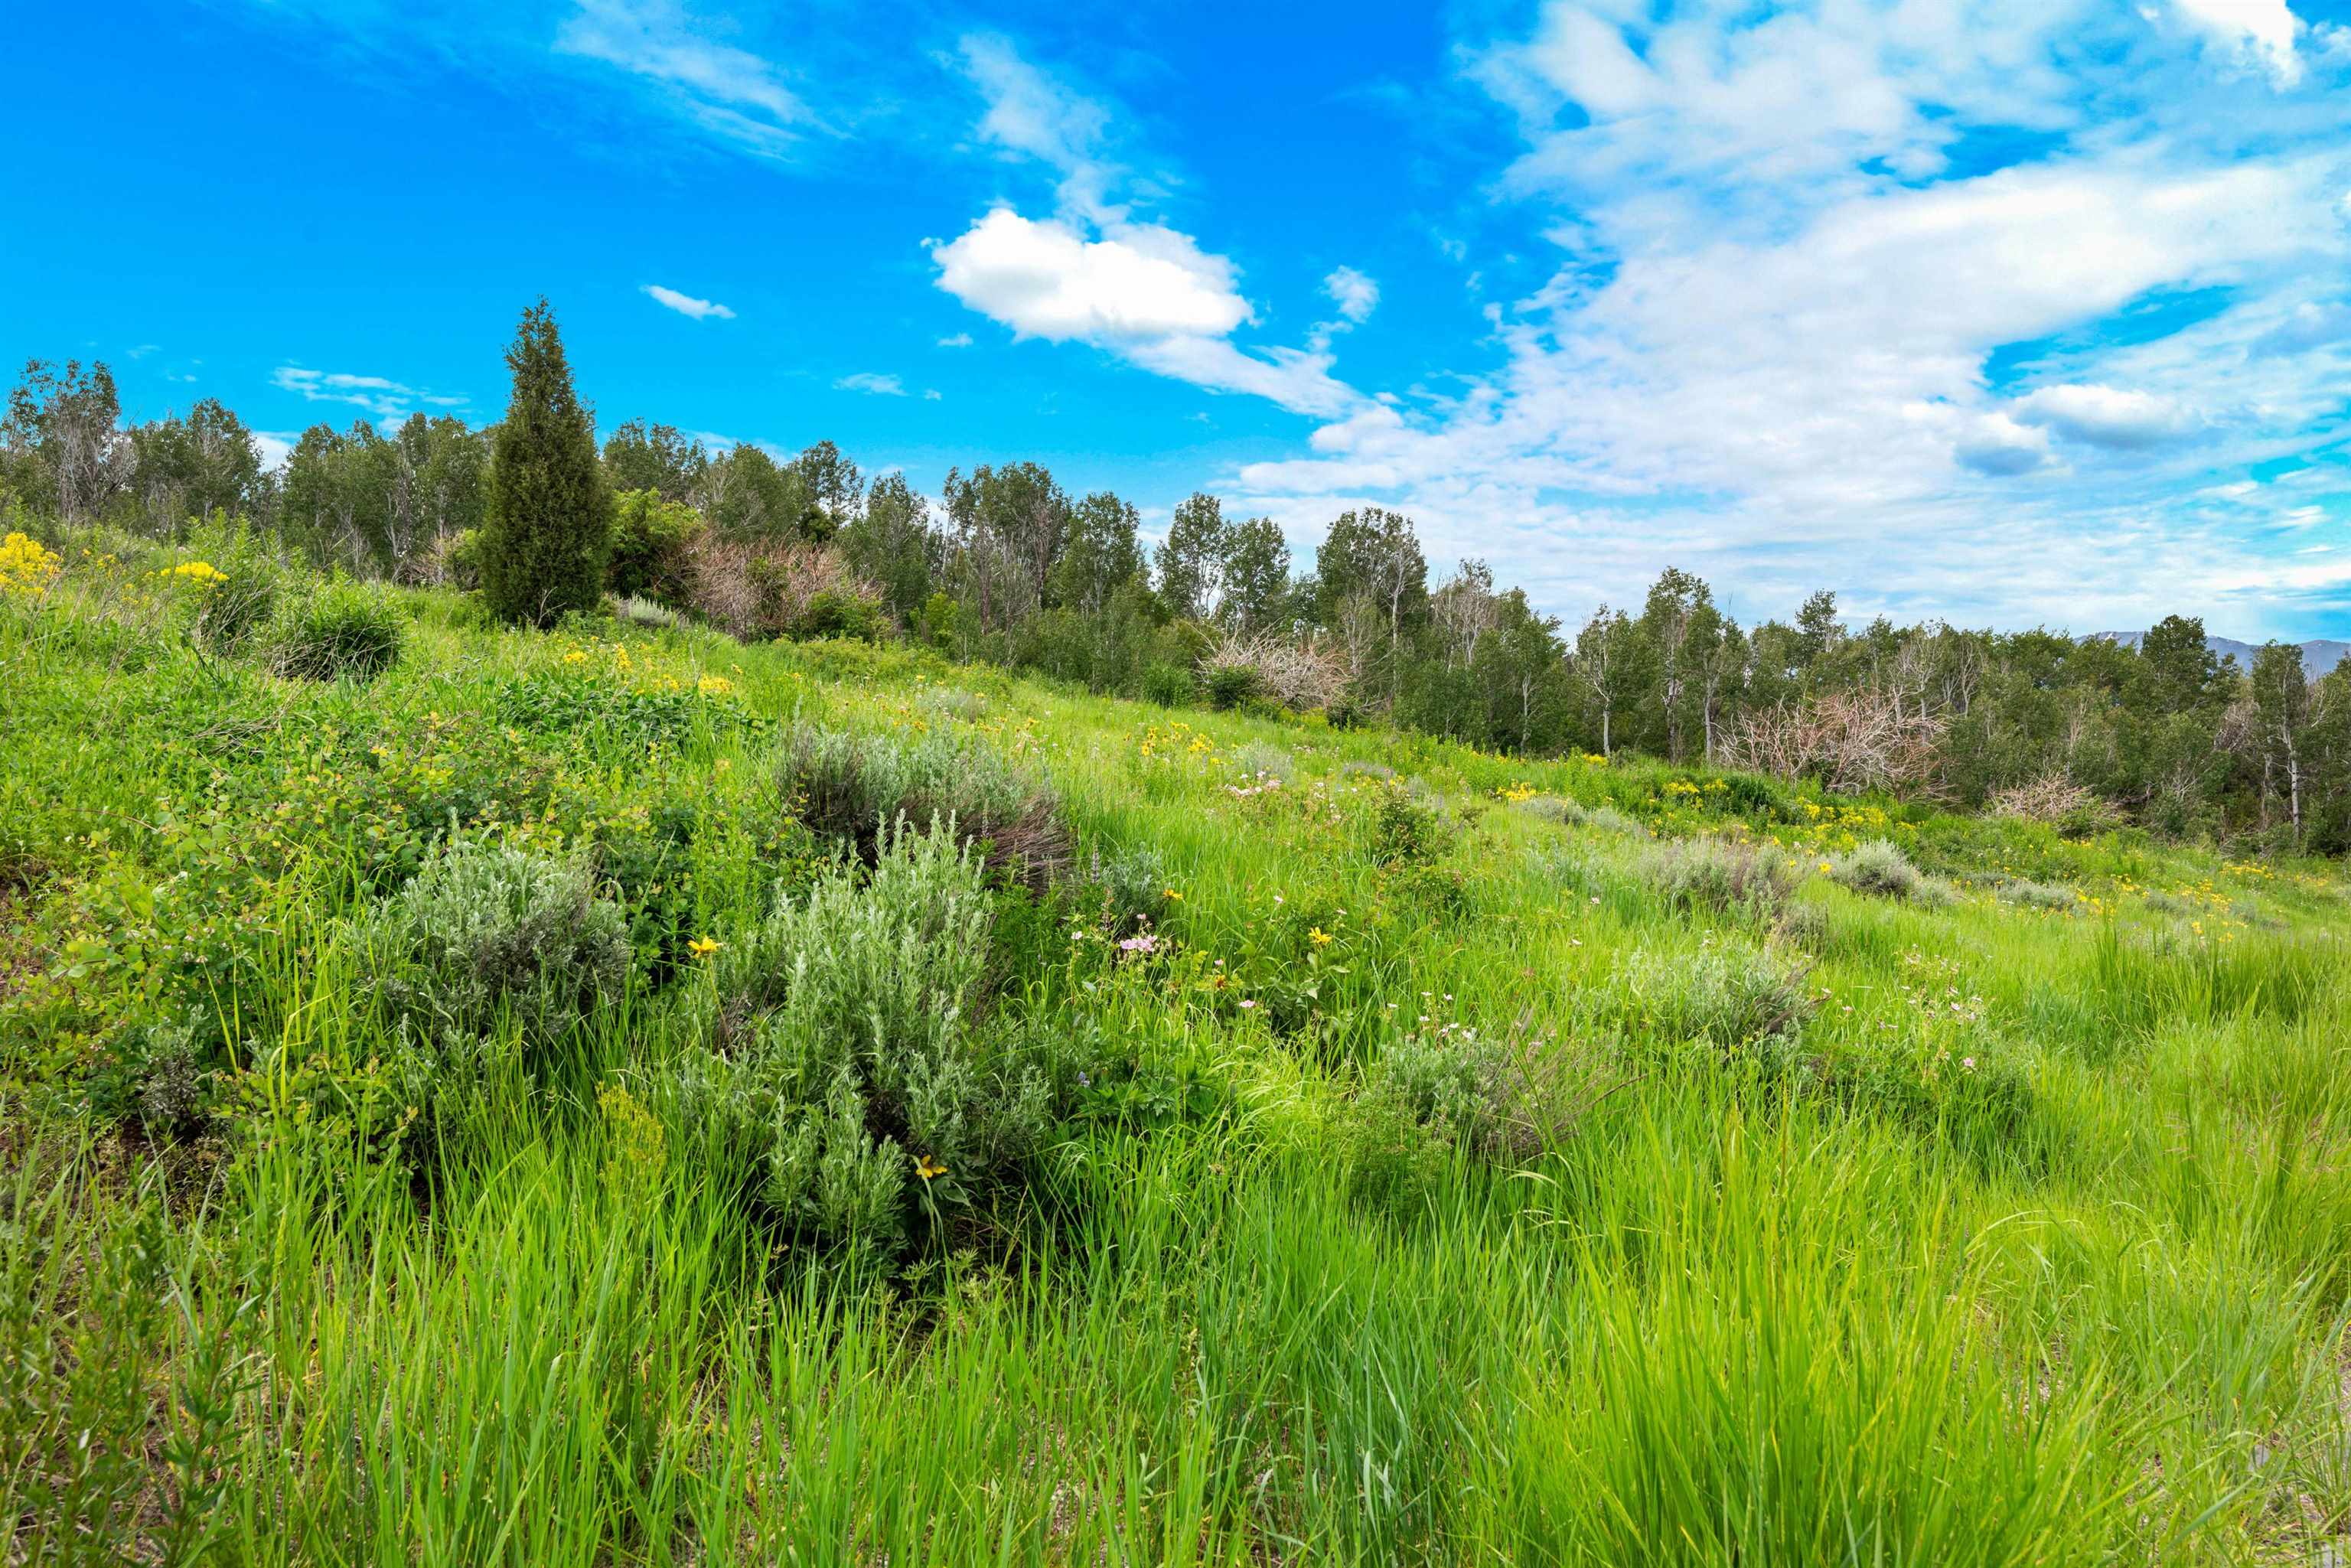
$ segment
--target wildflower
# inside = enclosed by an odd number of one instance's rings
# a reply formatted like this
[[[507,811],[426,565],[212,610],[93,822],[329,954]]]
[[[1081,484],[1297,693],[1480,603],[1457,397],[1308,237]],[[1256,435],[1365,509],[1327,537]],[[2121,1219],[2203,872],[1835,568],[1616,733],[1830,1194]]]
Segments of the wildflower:
[[[926,1154],[918,1157],[915,1163],[915,1174],[926,1183],[947,1173],[947,1168],[942,1164],[936,1163]]]
[[[1121,941],[1117,946],[1122,952],[1137,953],[1147,955],[1155,951],[1155,938],[1147,932]]]
[[[1975,1071],[1975,1059],[1971,1056],[1962,1058],[1961,1064],[1966,1071]]]
[[[698,937],[689,941],[688,947],[693,956],[698,958],[709,956],[720,949],[723,944],[714,939]]]
[[[1253,1009],[1258,1005],[1253,998],[1242,998],[1238,1004],[1245,1010]]]
[[[1329,945],[1333,939],[1331,936],[1323,932],[1319,926],[1310,927],[1309,937],[1318,946]]]
[[[31,595],[46,588],[62,570],[59,558],[23,532],[12,532],[0,541],[0,592]]]
[[[1165,899],[1182,903],[1184,895],[1179,892],[1172,888],[1165,890]]]

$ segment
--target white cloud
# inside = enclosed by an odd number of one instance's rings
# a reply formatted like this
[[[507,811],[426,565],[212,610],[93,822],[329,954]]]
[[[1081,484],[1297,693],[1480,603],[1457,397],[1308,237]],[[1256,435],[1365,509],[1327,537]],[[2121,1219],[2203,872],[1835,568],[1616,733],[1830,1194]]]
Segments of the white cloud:
[[[643,79],[662,95],[677,112],[749,152],[769,158],[788,158],[808,132],[827,129],[774,65],[756,54],[710,37],[674,0],[579,0],[579,10],[558,29],[555,47],[560,52],[609,63]]]
[[[1255,318],[1238,288],[1230,261],[1203,251],[1190,237],[1156,225],[1117,224],[1093,240],[1066,221],[1028,219],[1008,208],[997,208],[954,242],[934,248],[940,287],[1025,338],[1083,342],[1108,350],[1148,370],[1216,390],[1262,395],[1295,411],[1335,414],[1359,399],[1330,376],[1327,353],[1281,349],[1249,353],[1230,342],[1228,334]]]
[[[2058,384],[2037,390],[2012,403],[2015,418],[2028,424],[2043,426],[2068,439],[2103,447],[2128,449],[2158,446],[2182,436],[2194,424],[2190,414],[2170,400],[2137,391],[2119,390],[2101,384]]]
[[[973,346],[974,340],[968,332],[957,332],[937,340],[937,346],[946,349],[962,349]]]
[[[1341,314],[1348,322],[1359,325],[1369,318],[1379,301],[1380,290],[1376,281],[1352,267],[1341,266],[1326,276],[1323,281],[1324,291],[1338,308]]]
[[[402,418],[419,402],[444,408],[462,407],[469,401],[463,397],[425,393],[385,377],[341,372],[324,372],[293,365],[283,365],[272,373],[271,383],[281,390],[295,392],[309,402],[340,403],[357,407],[384,422]]]
[[[2280,89],[2298,86],[2304,71],[2295,48],[2296,19],[2284,0],[2173,0],[2180,14],[2227,47],[2237,57],[2262,69]]]
[[[661,285],[643,285],[641,291],[665,308],[695,319],[734,319],[736,313],[726,306],[709,300],[695,298]]]
[[[1064,208],[1095,218],[1121,215],[1123,210],[1106,207],[1109,186],[1125,172],[1105,152],[1113,118],[1107,105],[1081,94],[1024,59],[1009,41],[992,34],[969,34],[958,42],[962,66],[987,105],[976,131],[979,139],[1014,155],[1033,158],[1055,169],[1063,176],[1059,197]]]
[[[839,378],[833,384],[838,389],[874,395],[899,397],[907,395],[899,375],[871,372],[857,372]]]
[[[923,394],[925,401],[941,401],[943,394],[935,389],[925,389]]]
[[[300,437],[299,432],[272,432],[255,430],[250,433],[265,472],[281,468],[290,456]]]
[[[1003,38],[977,34],[961,41],[962,66],[987,99],[977,137],[1008,154],[1040,161],[1060,173],[1057,216],[1035,220],[1001,203],[952,242],[929,244],[940,288],[1026,338],[1091,344],[1150,371],[1214,390],[1264,396],[1289,409],[1325,416],[1343,413],[1361,396],[1331,377],[1326,329],[1318,329],[1305,348],[1243,349],[1231,335],[1257,319],[1229,258],[1207,251],[1190,235],[1163,224],[1135,219],[1132,203],[1112,197],[1152,193],[1157,185],[1135,178],[1105,151],[1118,126],[1110,109],[1026,62]]]
[[[2020,423],[2007,414],[1995,413],[1972,416],[1953,444],[1953,456],[1959,465],[1987,476],[2010,476],[2026,474],[2051,465],[2053,461],[2047,432]]]
[[[2351,303],[2304,301],[2294,305],[2284,319],[2255,341],[2251,351],[2263,355],[2292,355],[2351,339]]]
[[[1133,341],[1177,335],[1224,335],[1251,318],[1250,308],[1236,289],[1230,263],[1202,252],[1189,237],[1155,225],[1123,225],[1113,238],[1088,240],[1070,225],[1057,221],[1032,221],[1000,206],[960,237],[934,250],[941,287],[1026,337],[1101,342]]]
[[[1468,56],[1474,77],[1520,114],[1528,146],[1500,183],[1563,252],[1554,278],[1491,314],[1494,362],[1398,402],[1349,408],[1291,458],[1241,466],[1232,503],[1278,517],[1309,547],[1335,510],[1372,500],[1418,517],[1431,559],[1480,553],[1556,612],[1633,595],[1667,561],[1709,572],[1754,613],[1782,613],[1812,587],[1845,589],[1849,610],[2088,625],[2200,608],[2255,632],[2273,613],[2259,595],[2294,589],[2259,543],[2283,498],[2197,495],[2252,465],[2311,448],[2351,395],[2351,367],[2330,301],[2351,258],[2337,119],[2222,71],[2165,15],[2075,0],[1823,0],[1781,8],[1554,0],[1529,37]],[[1996,350],[2030,346],[2022,386],[1995,381]],[[2166,336],[2139,325],[2173,300],[2203,308]]]

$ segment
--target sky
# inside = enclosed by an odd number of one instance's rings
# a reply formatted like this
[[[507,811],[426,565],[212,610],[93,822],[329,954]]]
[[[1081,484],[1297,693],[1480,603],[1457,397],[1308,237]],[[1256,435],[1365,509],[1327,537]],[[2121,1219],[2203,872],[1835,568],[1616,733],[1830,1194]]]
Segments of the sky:
[[[1813,589],[1834,589],[1847,615],[2092,632],[2199,613],[2213,632],[2252,639],[2351,634],[2351,0],[1552,0],[1552,4],[957,5],[646,0],[247,0],[93,6],[31,0],[12,8],[0,78],[20,140],[0,179],[0,358],[104,359],[133,418],[221,398],[281,451],[306,425],[430,413],[495,420],[507,393],[502,355],[521,307],[545,295],[602,428],[636,417],[789,452],[822,438],[935,494],[950,465],[1038,459],[1073,493],[1115,489],[1155,531],[1194,489],[1282,524],[1301,563],[1338,512],[1373,503],[1410,514],[1437,571],[1473,556],[1573,626],[1674,566],[1699,572],[1742,620],[1788,614]]]

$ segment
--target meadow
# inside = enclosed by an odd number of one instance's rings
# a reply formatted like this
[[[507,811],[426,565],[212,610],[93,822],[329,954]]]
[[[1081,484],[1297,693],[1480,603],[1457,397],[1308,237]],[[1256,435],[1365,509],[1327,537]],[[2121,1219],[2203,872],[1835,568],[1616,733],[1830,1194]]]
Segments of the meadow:
[[[2305,1563],[2351,1548],[2351,998],[2341,866],[1993,819],[1625,758],[1534,761],[1287,715],[1159,708],[860,643],[741,643],[647,608],[515,632],[465,594],[316,582],[226,535],[21,563],[0,603],[0,1547],[6,1562],[681,1563]]]

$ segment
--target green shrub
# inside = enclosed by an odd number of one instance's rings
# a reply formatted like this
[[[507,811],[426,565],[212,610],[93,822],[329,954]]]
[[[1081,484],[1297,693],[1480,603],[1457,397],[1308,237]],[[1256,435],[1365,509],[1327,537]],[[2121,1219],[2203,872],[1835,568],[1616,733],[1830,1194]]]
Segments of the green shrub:
[[[405,620],[392,595],[381,586],[337,579],[281,601],[266,632],[270,665],[278,674],[299,679],[370,681],[397,662],[403,649]]]
[[[1123,936],[1158,923],[1166,912],[1167,873],[1159,852],[1147,843],[1123,847],[1106,855],[1098,852],[1091,858],[1088,879],[1095,889],[1103,929],[1112,936]]]
[[[935,718],[975,725],[989,712],[987,699],[979,694],[956,687],[926,685],[917,694],[916,704],[925,713]]]
[[[1365,846],[1373,860],[1384,866],[1396,867],[1430,864],[1441,857],[1451,844],[1452,833],[1440,810],[1416,798],[1413,791],[1391,780],[1379,793],[1364,824]]]
[[[1638,873],[1656,890],[1667,905],[1677,910],[1745,914],[1766,919],[1779,912],[1801,880],[1801,871],[1786,854],[1773,848],[1708,837],[1653,845],[1639,858]]]
[[[1801,971],[1789,968],[1769,952],[1737,944],[1712,943],[1696,954],[1638,950],[1627,956],[1617,967],[1615,1004],[1628,1020],[1669,1042],[1702,1041],[1727,1051],[1784,1041],[1797,1032],[1814,1009]]]
[[[801,639],[838,638],[872,643],[880,643],[891,628],[888,614],[880,601],[849,591],[828,589],[816,591],[788,628],[788,635]]]
[[[658,630],[673,629],[683,623],[683,618],[678,612],[653,600],[632,596],[621,599],[614,607],[618,618],[632,625]]]
[[[560,1040],[598,1002],[619,996],[629,975],[632,945],[622,911],[598,894],[585,866],[502,843],[460,839],[443,849],[407,886],[361,918],[357,943],[395,1028],[416,1046],[427,1049],[489,1035],[504,1019],[511,1019],[526,1049],[537,1051]]]
[[[700,516],[691,506],[664,499],[656,490],[642,489],[619,493],[614,498],[605,582],[610,592],[624,598],[640,598],[677,608],[692,603],[694,541],[704,527]]]
[[[1252,781],[1272,779],[1287,784],[1293,781],[1297,771],[1296,758],[1289,751],[1260,741],[1249,741],[1237,748],[1230,756],[1235,773],[1239,777]]]
[[[2001,902],[2030,907],[2054,910],[2074,908],[2078,901],[2078,895],[2073,888],[2015,877],[2001,883],[1994,892]],[[2154,906],[2154,898],[2149,898],[2150,906]],[[2181,903],[2181,909],[2189,907]]]
[[[1596,1082],[1575,1053],[1552,1035],[1532,1036],[1521,1027],[1501,1036],[1451,1024],[1399,1037],[1384,1044],[1368,1066],[1344,1126],[1352,1190],[1356,1197],[1391,1207],[1417,1194],[1444,1166],[1444,1154],[1454,1147],[1491,1162],[1523,1165],[1555,1148],[1573,1134],[1585,1109],[1597,1098]]]
[[[716,985],[715,1053],[695,1060],[682,1082],[690,1114],[720,1129],[722,1145],[749,1157],[765,1200],[805,1233],[824,1241],[860,1239],[886,1246],[901,1241],[925,1215],[971,1203],[1045,1132],[1050,1104],[1046,1081],[1014,1052],[985,1050],[971,1019],[987,958],[993,915],[979,862],[940,821],[924,832],[904,828],[890,834],[867,883],[844,867],[824,877],[804,899],[783,902],[753,935],[721,954]]]
[[[1163,663],[1155,663],[1146,667],[1143,674],[1141,694],[1144,700],[1166,707],[1184,706],[1191,702],[1196,694],[1196,684],[1191,674],[1180,666]]]
[[[1924,879],[1899,847],[1886,840],[1867,841],[1833,860],[1828,875],[1841,885],[1861,894],[1907,901],[1917,897]]]
[[[1237,664],[1217,664],[1204,671],[1204,684],[1210,707],[1219,711],[1228,711],[1238,707],[1259,691],[1259,674],[1254,666]]]
[[[851,844],[871,863],[898,821],[925,828],[935,818],[952,822],[958,841],[979,846],[987,868],[1040,890],[1070,869],[1074,849],[1053,800],[1036,781],[1010,768],[995,750],[975,737],[935,729],[906,738],[799,727],[787,738],[778,780],[788,809],[813,831]]]

